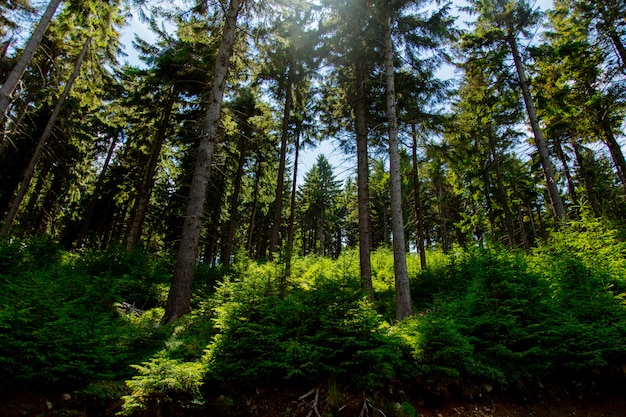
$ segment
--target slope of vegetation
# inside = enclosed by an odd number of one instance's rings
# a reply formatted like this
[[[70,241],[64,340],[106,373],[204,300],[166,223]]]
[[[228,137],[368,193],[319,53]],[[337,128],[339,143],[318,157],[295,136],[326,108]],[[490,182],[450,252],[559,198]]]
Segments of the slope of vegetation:
[[[168,257],[155,258],[139,251],[111,250],[70,255],[49,240],[34,239],[1,246],[0,376],[15,383],[2,386],[6,398],[26,388],[77,390],[88,404],[123,400],[123,415],[192,415],[195,411],[237,415],[251,412],[245,399],[280,394],[290,401],[268,401],[267,410],[305,414],[314,408],[332,414],[342,407],[355,413],[364,406],[385,411],[385,415],[410,415],[417,407],[457,396],[479,398],[479,394],[531,392],[544,384],[571,388],[573,382],[584,386],[617,387],[624,382],[623,366],[626,362],[626,245],[602,223],[589,219],[571,223],[547,243],[528,253],[485,247],[430,254],[431,264],[420,272],[416,256],[408,258],[415,315],[400,322],[393,321],[392,251],[383,248],[372,254],[377,301],[370,302],[360,286],[357,252],[346,252],[335,260],[313,256],[293,260],[292,278],[282,285],[283,264],[259,263],[239,255],[230,269],[198,270],[191,313],[172,325],[159,326],[172,262]]]

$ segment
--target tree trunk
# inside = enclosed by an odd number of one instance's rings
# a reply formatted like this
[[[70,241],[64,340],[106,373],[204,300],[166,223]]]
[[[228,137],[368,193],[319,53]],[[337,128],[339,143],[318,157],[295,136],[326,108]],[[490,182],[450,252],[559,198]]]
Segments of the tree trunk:
[[[138,192],[132,212],[132,218],[126,241],[126,250],[130,250],[138,244],[141,238],[143,225],[147,211],[154,184],[154,178],[162,148],[166,135],[172,110],[176,99],[176,94],[171,90],[167,99],[157,134],[151,149],[147,165],[144,170]]]
[[[233,191],[231,195],[230,208],[230,218],[228,223],[226,236],[222,248],[223,248],[221,256],[222,265],[230,265],[230,261],[233,254],[234,238],[236,226],[238,221],[239,201],[239,196],[242,185],[242,179],[247,156],[248,143],[246,142],[241,145],[237,169],[233,185]]]
[[[393,60],[394,56],[391,32],[391,18],[387,16],[385,30],[385,61],[386,83],[386,101],[389,139],[390,181],[391,207],[391,216],[393,239],[394,263],[396,295],[396,319],[400,320],[413,314],[412,305],[406,260],[406,251],[402,205],[401,180],[399,150],[399,139],[396,109],[395,72]]]
[[[79,74],[80,68],[82,64],[88,48],[91,42],[91,38],[87,38],[84,44],[80,54],[75,64],[74,71],[65,85],[64,89],[56,104],[39,141],[35,149],[34,153],[24,174],[24,178],[12,203],[2,228],[0,231],[0,236],[7,236],[12,226],[20,206],[27,192],[30,183],[34,175],[36,166],[43,152],[52,133],[53,128],[59,115],[65,100],[71,90],[72,86]]]
[[[30,63],[45,34],[55,12],[62,0],[51,0],[29,40],[25,47],[19,60],[7,77],[0,89],[0,121],[4,121],[8,108],[12,100],[12,95],[26,69]]]
[[[365,77],[363,63],[358,60],[355,65],[355,86],[356,94],[354,106],[355,118],[355,128],[357,147],[357,172],[358,218],[359,251],[360,267],[360,271],[363,289],[372,301],[375,299],[372,281],[370,253],[371,251],[371,232],[369,202],[369,170],[368,151],[367,106],[365,88]]]
[[[285,271],[282,285],[284,288],[284,281],[290,277],[291,273],[291,260],[293,253],[295,226],[296,203],[297,183],[298,166],[300,146],[300,128],[298,125],[295,137],[295,141],[294,160],[292,186],[290,201],[290,213],[288,222],[287,243],[285,261]]]
[[[497,186],[500,197],[500,203],[503,209],[504,213],[506,229],[509,236],[509,243],[511,247],[517,246],[517,241],[515,235],[515,231],[513,219],[508,201],[508,197],[504,185],[504,181],[500,163],[499,156],[496,150],[494,134],[493,130],[490,128],[488,133],[489,137],[489,142],[490,152],[494,163],[494,167],[496,171],[496,176]]]
[[[255,172],[255,179],[252,196],[253,199],[250,217],[248,232],[248,236],[246,245],[246,249],[248,256],[254,259],[255,255],[252,249],[253,245],[253,241],[258,204],[259,196],[259,191],[260,179],[262,171],[262,165],[261,154],[257,158],[257,166]]]
[[[170,324],[189,312],[195,266],[197,261],[200,235],[209,179],[209,172],[215,147],[219,119],[222,105],[226,79],[233,50],[238,15],[244,0],[231,0],[225,19],[225,23],[216,58],[211,90],[209,94],[203,129],[196,157],[196,162],[190,187],[189,198],[181,239],[167,302],[163,323]]]
[[[291,79],[292,67],[290,66],[287,71],[287,76],[285,88],[285,101],[283,115],[281,137],[281,142],[278,173],[274,205],[274,220],[272,226],[272,232],[270,242],[269,260],[273,260],[273,254],[277,252],[280,238],[280,231],[282,223],[282,202],[284,182],[284,177],[286,165],[287,142],[292,102],[292,88]]]
[[[104,181],[115,147],[117,143],[118,135],[114,135],[110,144],[105,161],[97,181],[88,209],[84,218],[82,227],[78,237],[74,245],[76,247],[81,247],[87,235],[96,205],[99,199],[100,190]]]
[[[534,135],[536,145],[539,152],[542,167],[555,217],[560,221],[565,221],[565,210],[554,176],[552,165],[550,159],[548,147],[544,137],[543,132],[540,127],[533,100],[529,88],[529,84],[525,74],[520,54],[519,53],[516,40],[513,34],[508,34],[507,41],[511,50],[518,75],[523,97],[528,115]]]
[[[612,159],[616,167],[618,177],[619,177],[623,187],[626,191],[626,160],[623,155],[621,147],[614,134],[609,121],[601,115],[599,123],[604,135],[604,141],[609,149]]]
[[[580,146],[576,140],[572,138],[571,142],[574,152],[578,166],[579,175],[583,178],[588,199],[595,217],[601,217],[602,211],[599,204],[597,196],[593,188],[592,181],[589,174],[589,171],[586,166],[586,163],[581,152]]]
[[[417,134],[414,122],[411,126],[412,130],[412,142],[413,184],[414,207],[416,218],[416,222],[417,248],[420,259],[420,266],[422,270],[426,268],[426,259],[424,243],[423,212],[423,208],[421,199],[419,177],[417,153]]]

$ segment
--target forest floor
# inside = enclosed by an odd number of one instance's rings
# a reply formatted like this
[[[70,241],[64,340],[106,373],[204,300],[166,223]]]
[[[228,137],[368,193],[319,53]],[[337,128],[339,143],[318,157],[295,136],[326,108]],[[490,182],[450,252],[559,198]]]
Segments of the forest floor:
[[[501,395],[486,395],[475,400],[448,399],[426,406],[422,400],[415,401],[407,397],[402,404],[385,399],[370,399],[361,395],[344,396],[330,406],[327,392],[323,388],[314,393],[313,389],[307,394],[293,396],[293,392],[279,392],[275,390],[245,395],[241,393],[227,397],[221,395],[208,401],[207,406],[200,410],[173,408],[162,409],[156,414],[146,412],[145,417],[161,415],[166,416],[196,417],[203,416],[253,416],[257,417],[306,416],[380,416],[459,417],[563,417],[567,416],[586,417],[626,417],[626,391],[611,389],[612,393],[595,392],[591,394],[561,392],[559,396],[533,393],[532,398],[506,398]],[[21,392],[0,399],[0,417],[103,417],[114,416],[120,411],[121,401],[111,401],[104,403],[97,403],[75,393],[61,393]],[[405,404],[411,404],[411,413],[400,409]]]

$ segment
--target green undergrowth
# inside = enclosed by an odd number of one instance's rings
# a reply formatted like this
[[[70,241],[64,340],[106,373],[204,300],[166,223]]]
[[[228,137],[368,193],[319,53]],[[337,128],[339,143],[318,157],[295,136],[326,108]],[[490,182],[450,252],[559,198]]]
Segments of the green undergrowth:
[[[386,415],[404,415],[412,408],[408,400],[426,399],[433,391],[486,384],[504,389],[542,381],[590,381],[594,383],[607,376],[623,378],[623,366],[626,362],[626,247],[613,230],[595,219],[582,219],[552,234],[550,241],[528,253],[497,248],[455,249],[449,253],[429,252],[427,269],[420,270],[418,257],[409,255],[408,262],[415,315],[400,322],[393,321],[393,254],[384,248],[371,255],[377,301],[371,302],[361,290],[357,252],[347,251],[335,260],[317,257],[294,258],[291,278],[284,280],[282,264],[256,262],[239,255],[230,269],[198,268],[192,312],[171,326],[159,326],[172,265],[170,258],[115,250],[80,254],[63,252],[51,242],[31,241],[0,245],[1,289],[0,329],[0,377],[17,376],[20,383],[55,384],[61,382],[91,383],[83,392],[119,396],[116,381],[127,379],[122,413],[129,415],[154,415],[207,409],[219,399],[222,412],[227,413],[234,395],[267,387],[296,389],[302,394],[319,385],[328,387],[325,403],[345,392],[379,394],[412,390],[409,397],[386,399],[397,405],[385,410]],[[146,311],[139,316],[119,310],[123,301]]]

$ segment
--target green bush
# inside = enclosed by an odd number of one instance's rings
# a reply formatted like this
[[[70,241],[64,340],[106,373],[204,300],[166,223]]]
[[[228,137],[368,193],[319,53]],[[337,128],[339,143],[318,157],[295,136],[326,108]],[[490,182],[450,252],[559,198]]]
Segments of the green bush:
[[[125,383],[131,391],[130,395],[122,397],[124,401],[122,415],[132,415],[145,410],[146,415],[162,415],[163,410],[171,407],[179,409],[189,409],[202,405],[203,401],[200,389],[204,372],[202,364],[198,362],[183,362],[158,356],[140,365],[132,365],[140,373]]]
[[[297,287],[283,297],[276,291],[261,295],[258,291],[258,283],[247,281],[225,283],[217,294],[230,294],[217,309],[216,324],[220,332],[209,347],[206,359],[208,363],[209,378],[240,383],[244,385],[266,381],[315,381],[330,378],[350,383],[354,386],[371,388],[392,377],[396,366],[400,363],[399,343],[384,330],[376,313],[361,292],[359,280],[353,278],[342,280],[317,277],[307,288]]]
[[[69,254],[47,240],[33,240],[24,243],[0,246],[0,258],[4,264],[13,263],[0,275],[0,378],[16,382],[10,388],[16,388],[22,385],[42,385],[79,382],[89,378],[109,378],[128,374],[128,364],[138,361],[154,353],[164,333],[152,325],[146,325],[150,315],[134,320],[121,316],[113,305],[124,300],[122,281],[139,281],[139,277],[121,277],[110,274],[89,274],[91,260],[100,264],[100,259]],[[7,261],[14,255],[13,261]]]

